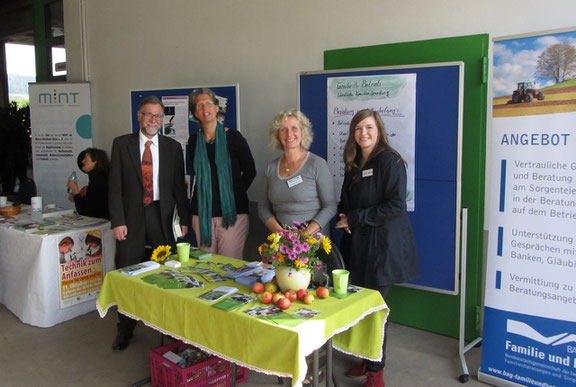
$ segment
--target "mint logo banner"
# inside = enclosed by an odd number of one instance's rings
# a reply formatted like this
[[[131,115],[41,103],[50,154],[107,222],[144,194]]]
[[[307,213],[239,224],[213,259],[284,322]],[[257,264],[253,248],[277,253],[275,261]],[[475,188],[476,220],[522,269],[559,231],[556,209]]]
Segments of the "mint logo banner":
[[[30,97],[32,149],[34,180],[37,186],[38,196],[42,196],[45,205],[52,204],[62,208],[73,208],[73,204],[68,199],[66,187],[68,177],[74,171],[78,177],[79,188],[88,184],[87,175],[78,169],[77,158],[81,151],[92,146],[90,83],[31,83],[29,87]]]

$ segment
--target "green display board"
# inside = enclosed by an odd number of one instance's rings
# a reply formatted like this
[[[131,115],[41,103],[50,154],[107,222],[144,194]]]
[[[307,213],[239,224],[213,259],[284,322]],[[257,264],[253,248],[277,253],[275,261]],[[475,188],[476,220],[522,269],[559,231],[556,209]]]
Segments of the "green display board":
[[[464,114],[462,148],[462,178],[461,203],[463,208],[468,208],[467,269],[466,309],[466,338],[470,340],[478,337],[482,292],[484,190],[487,89],[487,79],[489,38],[487,34],[477,35],[333,50],[324,52],[324,70],[330,70],[385,66],[401,66],[415,64],[461,61],[465,63],[464,88]],[[459,322],[460,296],[433,293],[411,288],[395,286],[391,290],[387,300],[391,309],[391,321],[458,338]],[[430,92],[442,93],[442,89]],[[441,146],[437,151],[442,152]]]

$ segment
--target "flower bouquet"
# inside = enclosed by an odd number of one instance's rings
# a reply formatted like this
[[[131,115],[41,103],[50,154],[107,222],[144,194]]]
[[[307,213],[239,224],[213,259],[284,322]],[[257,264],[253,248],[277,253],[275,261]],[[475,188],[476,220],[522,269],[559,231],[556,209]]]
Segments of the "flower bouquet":
[[[262,244],[259,248],[259,253],[267,262],[272,264],[277,267],[282,265],[299,269],[303,268],[317,270],[321,268],[323,264],[321,260],[316,257],[317,251],[321,248],[328,254],[332,250],[331,240],[320,233],[311,234],[307,232],[304,224],[294,222],[294,226],[287,226],[282,230],[270,234],[267,239],[269,243]]]
[[[153,251],[150,259],[156,262],[161,263],[165,262],[170,255],[171,251],[171,246],[167,245],[160,245]]]

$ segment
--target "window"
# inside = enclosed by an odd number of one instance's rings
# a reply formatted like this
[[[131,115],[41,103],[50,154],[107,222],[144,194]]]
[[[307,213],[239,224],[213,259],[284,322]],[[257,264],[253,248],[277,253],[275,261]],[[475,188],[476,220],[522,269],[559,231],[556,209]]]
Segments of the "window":
[[[24,104],[29,100],[28,89],[28,82],[36,82],[35,54],[33,45],[5,43],[6,61],[6,70],[8,81],[8,90],[9,100]]]

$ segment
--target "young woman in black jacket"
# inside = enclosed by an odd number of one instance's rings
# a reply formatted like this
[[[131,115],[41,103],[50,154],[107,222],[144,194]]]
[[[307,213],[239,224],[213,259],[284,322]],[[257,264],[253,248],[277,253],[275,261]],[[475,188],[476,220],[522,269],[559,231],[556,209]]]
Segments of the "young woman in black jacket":
[[[418,275],[418,266],[414,236],[406,208],[406,186],[407,180],[405,162],[397,151],[390,146],[384,125],[378,113],[370,109],[364,109],[355,114],[351,122],[349,136],[344,149],[345,175],[338,212],[340,218],[335,227],[345,229],[341,244],[341,251],[350,275],[350,283],[379,291],[385,300],[391,285],[415,279]],[[384,387],[383,376],[386,354],[386,334],[383,343],[382,357],[380,361],[365,361],[360,365],[347,371],[349,377],[367,377],[364,386],[375,387]]]

